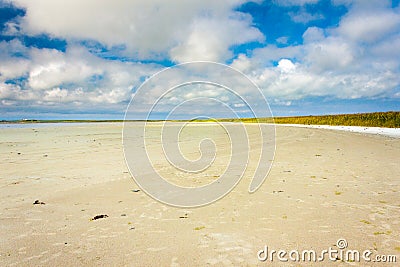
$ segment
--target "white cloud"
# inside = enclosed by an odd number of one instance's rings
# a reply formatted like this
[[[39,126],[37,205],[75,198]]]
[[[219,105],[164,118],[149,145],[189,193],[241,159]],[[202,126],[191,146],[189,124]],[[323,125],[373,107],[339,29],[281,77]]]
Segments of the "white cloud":
[[[288,14],[294,22],[306,24],[313,21],[325,19],[323,15],[319,13],[315,13],[313,14],[308,12],[304,10],[300,10],[299,12],[289,12]]]
[[[302,50],[301,46],[289,46],[281,47],[281,48],[274,45],[267,45],[267,46],[260,48],[254,49],[251,56],[252,60],[252,64],[257,67],[262,67],[266,65],[266,62],[278,61],[283,58],[294,58],[301,57],[302,53],[301,48]]]
[[[113,88],[115,89],[107,90],[97,89],[96,91],[89,95],[90,102],[91,101],[97,103],[106,103],[115,104],[129,99],[129,91],[123,88]]]
[[[320,0],[274,0],[273,2],[278,5],[283,6],[302,6],[308,4],[315,4]]]
[[[44,97],[43,99],[47,101],[60,101],[64,100],[67,96],[68,94],[68,90],[64,89],[56,88],[49,90],[45,92]]]
[[[96,104],[117,104],[130,99],[132,88],[139,86],[143,77],[149,76],[163,67],[152,64],[145,64],[115,61],[102,59],[88,52],[86,48],[79,46],[68,46],[65,53],[59,50],[49,49],[27,48],[18,41],[0,42],[1,53],[4,60],[0,66],[0,99],[7,101],[23,101],[19,105],[26,101],[33,105],[45,105],[57,103],[70,103],[75,106],[81,103],[88,105]],[[21,83],[8,83],[9,79],[22,79]],[[13,55],[17,50],[23,57]],[[14,49],[14,53],[10,53]]]
[[[370,0],[366,1],[364,0],[332,0],[332,4],[337,5],[344,5],[348,7],[349,8],[359,10],[372,10],[382,8],[387,8],[391,6],[392,2],[391,0]]]
[[[128,54],[139,59],[164,58],[170,54],[179,61],[190,59],[189,54],[193,54],[195,58],[204,60],[225,58],[231,45],[257,40],[262,40],[262,34],[255,28],[251,27],[251,16],[232,11],[236,7],[245,1],[240,0],[224,1],[204,0],[206,1],[155,0],[151,1],[141,0],[132,1],[128,0],[112,2],[105,0],[71,0],[64,2],[49,0],[11,0],[16,4],[26,9],[26,15],[20,20],[21,31],[28,34],[36,34],[45,33],[70,40],[78,39],[95,40],[109,47],[124,45]],[[241,34],[232,34],[235,26]]]
[[[1,84],[0,89],[0,99],[7,99],[11,97],[12,95],[12,89],[10,84]]]
[[[252,17],[233,10],[243,1],[162,1],[119,1],[115,2],[90,0],[84,1],[73,0],[61,3],[53,0],[16,0],[12,2],[27,9],[27,15],[18,22],[8,26],[8,31],[21,31],[26,34],[48,33],[53,37],[67,38],[67,47],[65,52],[49,49],[27,48],[18,40],[0,42],[0,107],[11,107],[21,105],[77,108],[83,110],[113,107],[123,112],[134,88],[140,85],[142,81],[163,67],[155,64],[126,62],[101,58],[79,44],[82,39],[101,43],[110,48],[114,46],[126,46],[124,53],[135,59],[170,59],[177,62],[196,60],[226,61],[232,58],[231,46],[255,41],[263,44],[265,36],[253,25]],[[346,99],[366,97],[399,97],[400,71],[400,31],[399,8],[391,9],[387,1],[364,1],[336,0],[335,4],[346,5],[349,11],[339,22],[339,26],[326,29],[310,26],[303,34],[303,42],[290,46],[286,37],[276,39],[283,47],[269,44],[236,56],[231,65],[251,77],[275,104],[283,106],[293,105],[293,100],[311,96],[327,96]],[[234,101],[223,90],[206,88],[189,90],[182,88],[178,93],[168,96],[165,103],[174,105],[192,97],[217,97],[224,101]],[[306,23],[319,18],[318,14],[309,14],[300,7],[300,12],[291,14],[293,21]],[[299,6],[316,3],[316,0],[274,1],[280,6]],[[156,88],[142,101],[152,103],[160,91]],[[236,80],[231,77],[221,77],[222,81],[234,85]],[[172,77],[165,86],[172,85],[182,77]],[[252,90],[242,87],[240,93],[250,95]]]
[[[234,102],[233,107],[238,108],[245,107],[245,104],[243,103],[235,103]]]
[[[27,51],[26,47],[22,45],[20,41],[12,40],[8,42],[4,41],[0,42],[0,56],[1,60],[0,69],[0,81],[16,78],[25,75],[29,68],[30,61],[25,58]],[[21,55],[17,57],[15,55]]]
[[[309,96],[328,96],[343,99],[368,98],[375,97],[395,97],[399,95],[400,73],[399,51],[400,41],[400,34],[397,19],[399,9],[388,9],[386,3],[366,4],[354,2],[348,4],[349,12],[341,19],[339,26],[328,29],[310,27],[303,33],[303,44],[299,45],[280,48],[272,45],[256,49],[248,56],[240,55],[233,61],[232,65],[241,69],[255,81],[265,93],[267,97],[275,99],[274,104],[283,105],[287,101],[299,99]],[[278,61],[277,65],[271,64]]]
[[[224,61],[232,56],[229,47],[233,45],[237,45],[253,41],[264,41],[264,36],[258,29],[251,26],[251,17],[239,13],[235,13],[235,16],[228,19],[218,18],[211,19],[207,18],[202,18],[198,20],[195,20],[191,26],[190,32],[185,40],[180,44],[172,49],[170,53],[172,60],[180,62],[199,60],[220,61]]]
[[[20,31],[20,29],[19,24],[13,21],[9,21],[5,23],[4,26],[5,27],[2,33],[3,34],[6,36],[12,36],[19,35]]]
[[[324,30],[320,28],[316,27],[309,27],[303,34],[303,38],[304,42],[309,43],[317,41],[322,41],[325,37]]]
[[[371,52],[371,56],[373,56],[378,59],[383,63],[385,63],[385,64],[389,62],[397,64],[399,63],[400,53],[400,33],[397,34],[379,41],[378,43],[371,47],[370,52]]]
[[[277,43],[282,44],[287,44],[289,40],[289,37],[287,36],[282,36],[276,39]]]
[[[281,59],[278,63],[277,69],[278,68],[280,69],[282,73],[291,73],[295,71],[296,67],[292,62],[291,60],[287,59]]]
[[[252,63],[247,56],[243,54],[239,54],[237,58],[232,62],[231,66],[236,69],[243,72],[244,71],[249,72],[250,68],[252,67]]]
[[[327,38],[316,42],[312,42],[304,46],[305,53],[304,58],[304,62],[309,65],[312,71],[318,72],[325,71],[340,70],[344,71],[354,60],[354,54],[353,47],[349,44],[344,39],[332,37]]]
[[[72,47],[67,49],[66,53],[57,50],[49,49],[37,49],[33,48],[31,51],[32,67],[29,73],[29,77],[28,82],[30,87],[34,89],[47,89],[66,83],[81,83],[91,76],[96,74],[100,75],[102,74],[102,70],[94,64],[90,65],[90,61],[101,61],[98,60],[84,49],[80,47]]]
[[[388,93],[388,87],[393,86],[399,83],[399,78],[392,74],[388,73],[381,75],[377,75],[373,78],[368,74],[355,75],[352,73],[347,74],[329,73],[323,75],[319,75],[309,71],[306,67],[297,65],[296,71],[288,72],[282,72],[279,67],[265,69],[263,73],[251,76],[264,92],[269,99],[273,98],[277,99],[281,102],[300,99],[309,96],[333,96],[340,99],[351,99],[363,97],[371,97]]]
[[[343,18],[337,31],[340,34],[352,40],[359,42],[374,42],[386,35],[395,32],[397,32],[400,26],[400,13],[389,10],[367,10],[369,11],[357,12],[351,12],[344,18]]]

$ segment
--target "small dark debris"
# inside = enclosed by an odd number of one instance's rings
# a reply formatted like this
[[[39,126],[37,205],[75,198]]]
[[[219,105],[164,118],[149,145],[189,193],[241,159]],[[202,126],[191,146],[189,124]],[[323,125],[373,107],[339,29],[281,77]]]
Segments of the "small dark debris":
[[[121,216],[126,217],[124,216],[128,216],[125,214],[121,214]]]
[[[66,242],[63,244],[67,245],[69,243]]]
[[[136,227],[132,227],[128,230],[134,230],[135,228]]]
[[[21,153],[19,152],[16,154],[21,155]]]
[[[282,172],[286,172],[290,173],[292,171],[290,170],[286,170]]]
[[[35,200],[33,204],[34,205],[45,205],[45,202],[39,201],[40,200]]]
[[[94,216],[91,220],[95,220],[105,218],[109,217],[107,216],[109,215],[101,214],[103,215],[98,215]]]
[[[319,154],[315,154],[316,157],[321,157],[323,155]]]
[[[184,216],[180,216],[179,218],[183,219],[188,218],[188,214],[186,212]]]
[[[134,189],[130,191],[137,193],[135,192],[140,192],[140,190],[138,189]]]
[[[281,193],[285,191],[280,190],[276,190],[278,191],[273,191],[273,193]]]
[[[44,155],[42,156],[44,157],[48,157],[48,155],[46,154]]]

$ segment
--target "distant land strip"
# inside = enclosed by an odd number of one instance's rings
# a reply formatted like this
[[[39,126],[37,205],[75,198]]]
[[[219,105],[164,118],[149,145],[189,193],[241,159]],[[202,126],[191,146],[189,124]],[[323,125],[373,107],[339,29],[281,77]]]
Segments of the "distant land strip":
[[[211,120],[213,119],[205,119],[191,120],[195,122],[208,122],[212,121],[225,122],[265,123],[288,124],[320,125],[356,126],[375,127],[400,128],[400,111],[391,111],[387,112],[379,112],[367,113],[349,114],[327,115],[317,115],[284,117],[264,118],[222,118]],[[46,120],[25,119],[21,120],[1,120],[0,123],[83,123],[116,122],[124,122],[124,120]],[[159,122],[164,120],[148,120],[148,122]],[[188,120],[170,120],[176,122],[185,122]]]

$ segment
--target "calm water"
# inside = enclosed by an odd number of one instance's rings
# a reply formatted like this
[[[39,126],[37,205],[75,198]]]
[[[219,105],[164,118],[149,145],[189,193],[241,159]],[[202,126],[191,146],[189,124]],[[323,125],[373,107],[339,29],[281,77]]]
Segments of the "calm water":
[[[0,124],[0,129],[5,129],[9,128],[13,129],[24,128],[30,128],[35,129],[39,128],[52,127],[57,127],[76,126],[85,126],[97,124],[106,124],[102,122],[96,123],[85,122],[77,123],[72,122],[70,123],[12,123]]]

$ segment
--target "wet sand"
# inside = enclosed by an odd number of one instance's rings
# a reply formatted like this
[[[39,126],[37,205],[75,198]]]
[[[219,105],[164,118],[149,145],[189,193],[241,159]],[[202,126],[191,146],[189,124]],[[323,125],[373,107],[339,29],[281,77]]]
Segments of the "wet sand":
[[[259,190],[252,195],[247,192],[251,176],[248,171],[236,188],[223,199],[202,208],[184,209],[171,207],[157,202],[141,191],[132,179],[125,164],[121,138],[122,124],[86,124],[79,126],[48,127],[17,129],[0,129],[0,209],[0,266],[53,266],[57,265],[148,266],[264,266],[278,264],[278,260],[262,262],[257,259],[257,252],[266,245],[271,249],[287,251],[313,249],[317,251],[335,247],[338,238],[346,238],[349,249],[370,250],[375,254],[396,255],[400,262],[400,139],[382,136],[329,130],[277,126],[275,159],[268,177]],[[376,263],[332,262],[325,258],[324,263],[314,263],[320,266],[376,265],[393,266]],[[290,262],[286,265],[309,266],[309,262]],[[107,215],[108,217],[92,220],[97,215]],[[171,173],[171,181],[178,180],[177,176]],[[256,163],[249,162],[249,168]],[[39,204],[32,204],[39,199]]]

